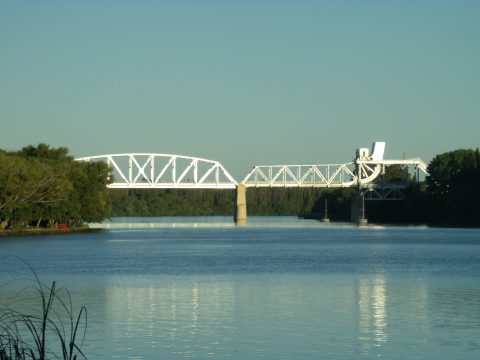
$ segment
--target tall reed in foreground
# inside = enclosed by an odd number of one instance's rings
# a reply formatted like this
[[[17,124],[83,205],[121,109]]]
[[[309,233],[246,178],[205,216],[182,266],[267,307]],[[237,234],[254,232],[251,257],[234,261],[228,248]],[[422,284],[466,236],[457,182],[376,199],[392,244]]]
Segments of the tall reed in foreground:
[[[68,360],[87,359],[81,348],[86,335],[87,319],[87,310],[83,305],[77,315],[74,314],[70,293],[65,289],[57,289],[54,281],[50,287],[42,283],[31,266],[27,264],[34,274],[33,284],[25,288],[18,293],[16,299],[25,295],[26,291],[33,289],[40,308],[29,311],[15,309],[10,306],[0,309],[0,360],[35,360],[58,359]],[[81,335],[81,342],[77,340]]]

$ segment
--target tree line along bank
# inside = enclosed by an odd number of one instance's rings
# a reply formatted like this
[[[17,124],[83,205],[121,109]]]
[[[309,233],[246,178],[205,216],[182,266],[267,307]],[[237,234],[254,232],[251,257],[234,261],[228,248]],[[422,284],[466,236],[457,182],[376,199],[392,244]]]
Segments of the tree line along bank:
[[[90,222],[98,222],[112,216],[190,216],[233,215],[234,199],[233,190],[179,190],[161,189],[153,190],[121,189],[107,189],[110,177],[110,171],[104,162],[75,162],[66,148],[53,149],[43,143],[36,147],[28,146],[16,152],[0,151],[0,229],[31,227],[53,227],[62,224],[77,226]],[[426,224],[446,226],[480,226],[480,155],[478,150],[461,149],[437,155],[428,166],[429,175],[424,183],[419,183],[409,177],[407,169],[400,166],[387,168],[386,180],[405,181],[407,185],[405,201],[366,201],[366,215],[372,223]],[[355,189],[267,188],[249,188],[247,192],[248,215],[288,215],[313,214],[322,217],[326,198],[328,205],[328,217],[334,221],[350,221],[350,207],[355,195]]]
[[[77,227],[89,222],[101,221],[110,216],[111,210],[107,189],[110,174],[110,170],[106,163],[91,163],[74,161],[73,157],[68,154],[68,149],[63,147],[54,149],[45,144],[41,144],[36,147],[30,146],[25,147],[19,151],[13,152],[0,151],[0,230],[32,227],[53,228],[59,226]]]

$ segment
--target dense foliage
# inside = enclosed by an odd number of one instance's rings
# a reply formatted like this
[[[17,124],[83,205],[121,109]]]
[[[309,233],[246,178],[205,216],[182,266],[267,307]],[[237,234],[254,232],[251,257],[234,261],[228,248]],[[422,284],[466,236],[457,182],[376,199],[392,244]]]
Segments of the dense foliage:
[[[195,216],[228,215],[232,216],[234,208],[234,192],[230,190],[144,190],[110,189],[109,195],[112,206],[112,216],[165,216],[188,215]],[[348,221],[350,217],[350,204],[354,191],[347,189],[332,190],[301,188],[249,188],[247,192],[248,215],[291,215],[308,214],[313,212],[317,215],[324,213],[324,199],[328,198],[328,207],[335,219]]]
[[[176,216],[180,215],[199,216],[224,215],[229,215],[233,214],[233,190],[190,190],[153,189],[110,189],[108,194],[112,207],[112,216]]]
[[[437,155],[428,165],[429,176],[427,176],[425,184],[411,183],[405,193],[406,197],[405,201],[389,201],[367,202],[367,214],[369,219],[377,222],[420,223],[442,226],[480,226],[480,155],[479,150],[461,149]]]
[[[429,165],[429,171],[430,175],[427,179],[428,188],[430,199],[430,209],[432,216],[430,222],[440,224],[451,224],[471,226],[480,226],[480,153],[478,149],[476,150],[456,150],[438,155],[433,159]]]
[[[69,156],[66,148],[53,149],[43,143],[36,147],[28,146],[17,152],[10,152],[0,151],[0,229],[24,227],[28,225],[38,227],[53,227],[59,224],[65,224],[69,226],[78,226],[85,222],[101,221],[110,215],[106,186],[110,175],[109,167],[104,163],[97,163],[77,162]]]

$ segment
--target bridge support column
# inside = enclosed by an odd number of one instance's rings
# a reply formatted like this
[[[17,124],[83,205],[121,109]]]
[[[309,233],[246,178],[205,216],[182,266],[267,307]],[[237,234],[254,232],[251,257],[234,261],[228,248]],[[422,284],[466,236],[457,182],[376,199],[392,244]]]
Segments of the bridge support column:
[[[359,226],[364,226],[368,225],[368,220],[365,216],[365,206],[364,193],[361,189],[357,188],[356,195],[354,200],[351,205],[351,221],[355,223]]]
[[[247,215],[246,192],[246,188],[244,184],[238,184],[235,190],[235,197],[234,220],[236,224],[241,225],[246,223],[247,219]]]

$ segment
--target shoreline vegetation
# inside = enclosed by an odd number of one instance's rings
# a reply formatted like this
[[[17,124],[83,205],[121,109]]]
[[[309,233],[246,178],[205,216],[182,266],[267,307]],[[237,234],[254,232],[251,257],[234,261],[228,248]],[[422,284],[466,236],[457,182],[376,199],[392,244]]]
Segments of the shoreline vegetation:
[[[102,162],[77,162],[72,156],[68,155],[68,149],[63,147],[55,149],[40,143],[37,147],[27,146],[16,152],[8,152],[0,150],[0,230],[45,229],[62,230],[84,227],[86,223],[101,221],[110,216],[110,208],[107,196],[107,186],[110,176],[110,170],[107,164]]]
[[[108,189],[107,185],[114,180],[106,162],[76,162],[65,147],[52,148],[43,143],[35,147],[30,145],[16,152],[0,151],[0,235],[57,233],[91,231],[86,224],[101,222],[111,216],[233,216],[234,199],[233,190]],[[402,182],[407,186],[404,201],[365,201],[366,216],[372,224],[401,224],[460,227],[480,227],[480,153],[478,149],[460,149],[436,155],[428,166],[429,175],[421,183],[409,174],[407,167],[398,165],[387,167],[384,177],[385,182]],[[325,202],[328,202],[328,218],[332,221],[349,222],[351,217],[351,204],[355,197],[355,190],[350,188],[338,189],[308,188],[249,188],[247,192],[248,216],[284,216],[323,217]]]
[[[38,235],[47,235],[56,234],[77,233],[100,232],[104,230],[101,228],[91,228],[87,226],[78,226],[80,227],[66,228],[44,228],[30,227],[26,228],[12,229],[0,230],[0,238],[4,236],[15,236]]]
[[[33,279],[24,278],[11,281],[6,284],[1,284],[2,288],[7,285],[19,288],[14,297],[10,299],[2,299],[0,306],[0,360],[54,359],[73,360],[88,359],[82,350],[88,323],[87,310],[85,306],[81,306],[78,310],[74,310],[72,299],[69,291],[65,288],[59,288],[54,280],[49,286],[43,283],[30,265],[23,259],[13,256],[0,257],[0,261],[8,261],[9,257],[15,261],[21,261],[33,272]]]

